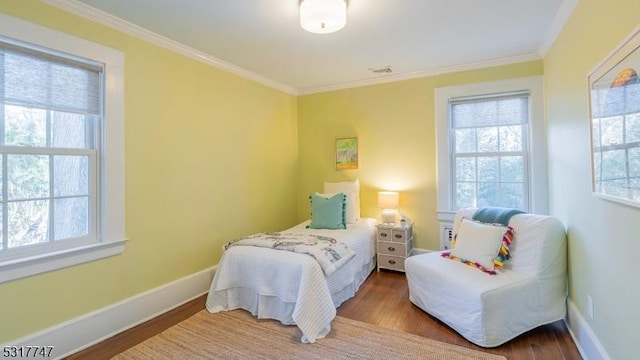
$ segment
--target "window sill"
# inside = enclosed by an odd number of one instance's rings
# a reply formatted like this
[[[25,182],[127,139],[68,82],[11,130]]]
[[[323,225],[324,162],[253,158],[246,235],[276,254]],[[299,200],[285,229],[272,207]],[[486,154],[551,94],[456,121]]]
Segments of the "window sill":
[[[0,263],[0,284],[14,280],[60,269],[117,255],[123,253],[125,244],[128,239],[121,240],[83,246],[16,260],[11,260]]]
[[[438,211],[437,214],[438,221],[443,222],[441,221],[449,222],[453,222],[455,217],[456,212],[454,211]]]

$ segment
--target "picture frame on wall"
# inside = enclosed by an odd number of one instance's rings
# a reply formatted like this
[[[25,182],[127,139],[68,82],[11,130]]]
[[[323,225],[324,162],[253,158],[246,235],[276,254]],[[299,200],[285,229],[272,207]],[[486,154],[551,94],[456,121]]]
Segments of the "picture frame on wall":
[[[591,138],[592,191],[594,195],[631,206],[640,207],[640,27],[638,27],[617,47],[588,75],[589,97],[589,111]]]
[[[349,138],[340,138],[336,139],[336,170],[358,169],[358,141],[357,137],[351,137]]]

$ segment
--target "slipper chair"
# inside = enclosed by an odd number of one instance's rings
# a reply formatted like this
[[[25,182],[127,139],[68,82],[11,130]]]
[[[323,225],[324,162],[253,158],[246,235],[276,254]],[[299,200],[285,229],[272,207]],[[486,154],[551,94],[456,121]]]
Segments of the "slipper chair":
[[[566,314],[567,269],[566,258],[566,233],[563,224],[554,217],[524,213],[511,216],[507,224],[514,231],[509,248],[510,259],[499,259],[505,263],[502,268],[495,269],[493,276],[482,265],[483,248],[487,243],[485,239],[495,237],[496,230],[488,227],[492,225],[473,222],[472,218],[478,209],[466,208],[457,211],[454,223],[454,232],[458,238],[450,253],[434,252],[412,256],[406,259],[405,266],[411,302],[423,310],[445,323],[471,342],[483,347],[493,347],[498,346],[529,330],[564,318]],[[459,245],[467,258],[472,258],[478,253],[478,260],[452,256]],[[499,255],[493,248],[488,253]],[[463,242],[471,247],[462,248]],[[506,234],[503,227],[499,234]]]

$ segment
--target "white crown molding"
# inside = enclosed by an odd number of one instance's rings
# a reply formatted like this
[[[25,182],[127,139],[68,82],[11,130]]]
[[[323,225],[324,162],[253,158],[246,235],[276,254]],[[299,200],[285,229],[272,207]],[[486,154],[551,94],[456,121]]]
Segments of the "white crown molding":
[[[445,66],[432,68],[414,72],[396,74],[373,78],[345,82],[341,83],[301,88],[296,88],[292,86],[280,83],[232,64],[136,25],[83,3],[76,0],[42,0],[43,2],[95,22],[149,42],[156,45],[231,73],[292,95],[305,95],[386,83],[438,75],[454,72],[497,66],[542,59],[555,40],[578,0],[565,0],[555,17],[552,26],[545,37],[545,41],[537,53],[533,53]]]
[[[216,265],[144,292],[97,310],[5,344],[19,347],[40,344],[54,347],[50,357],[57,359],[64,358],[70,355],[156,317],[207,293],[214,275],[217,269]]]
[[[346,89],[392,82],[426,77],[440,75],[448,73],[505,65],[542,59],[537,53],[530,53],[521,55],[464,63],[432,68],[421,71],[397,74],[336,84],[314,87],[303,88],[298,90],[298,95],[307,95],[317,93],[340,90]]]
[[[547,30],[542,43],[539,48],[538,51],[539,56],[543,58],[545,57],[559,35],[562,29],[568,20],[570,16],[575,8],[579,0],[564,0],[553,20],[551,26]]]
[[[298,95],[295,88],[275,81],[242,68],[175,41],[115,16],[75,0],[41,0],[45,3],[71,13],[130,35],[185,56],[202,62],[217,68],[281,91],[293,95]]]

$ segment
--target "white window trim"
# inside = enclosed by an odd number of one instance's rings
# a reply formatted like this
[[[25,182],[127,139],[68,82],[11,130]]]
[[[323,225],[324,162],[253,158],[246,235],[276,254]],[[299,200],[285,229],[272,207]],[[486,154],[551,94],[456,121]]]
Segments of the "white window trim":
[[[120,51],[39,25],[2,14],[0,14],[0,35],[97,61],[105,64],[105,86],[103,146],[102,168],[100,174],[103,185],[100,206],[101,226],[98,243],[0,263],[0,283],[30,276],[112,256],[122,253],[127,240],[125,234],[124,181],[124,54]]]
[[[525,90],[529,90],[531,95],[530,108],[529,140],[530,163],[528,174],[528,180],[530,185],[529,200],[530,212],[544,214],[548,214],[548,206],[547,153],[544,132],[544,114],[543,81],[542,76],[532,76],[512,79],[463,85],[437,88],[435,90],[436,141],[437,145],[437,208],[439,221],[452,221],[456,212],[453,208],[451,195],[452,187],[450,161],[451,138],[449,132],[449,99],[458,97],[473,96],[485,94],[501,93]]]

